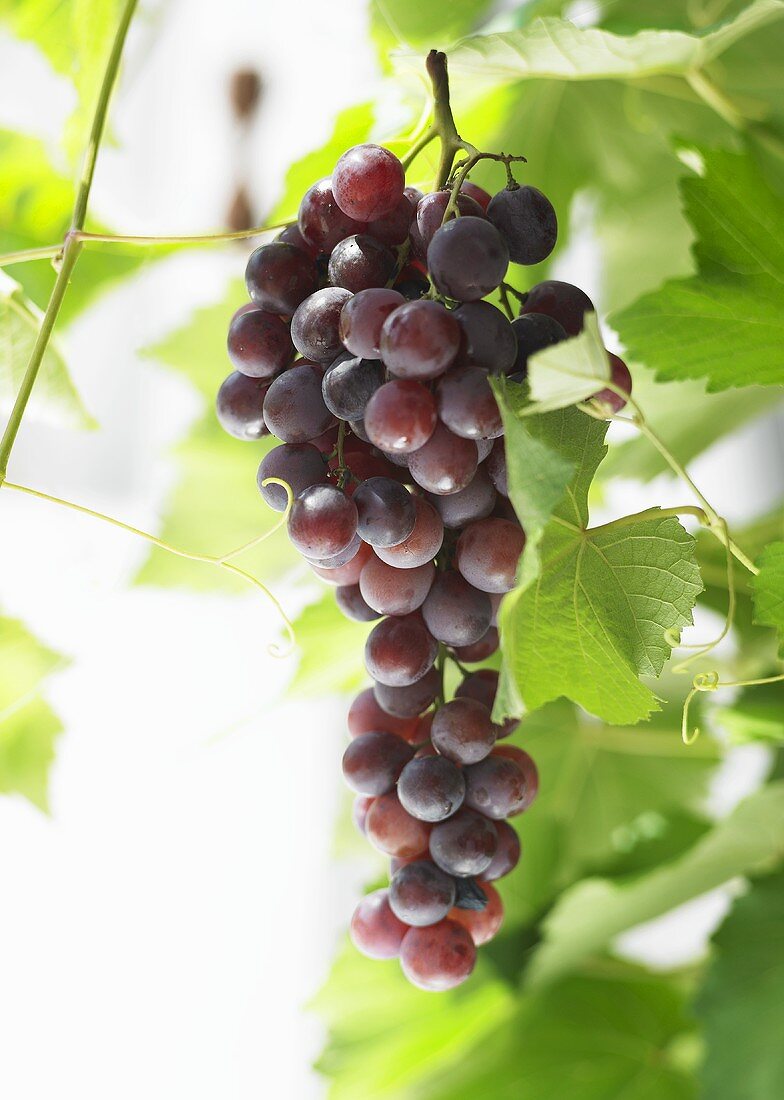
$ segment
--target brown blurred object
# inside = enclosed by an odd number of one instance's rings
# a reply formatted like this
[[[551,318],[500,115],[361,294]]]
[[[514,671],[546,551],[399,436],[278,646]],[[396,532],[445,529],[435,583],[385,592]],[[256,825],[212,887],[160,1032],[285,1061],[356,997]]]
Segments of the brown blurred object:
[[[227,211],[226,219],[228,228],[233,232],[241,232],[252,228],[257,224],[249,195],[245,187],[240,185],[237,189]]]
[[[236,117],[242,121],[247,121],[256,111],[263,89],[263,85],[260,75],[256,70],[248,68],[235,71],[230,78],[229,94],[232,107]]]

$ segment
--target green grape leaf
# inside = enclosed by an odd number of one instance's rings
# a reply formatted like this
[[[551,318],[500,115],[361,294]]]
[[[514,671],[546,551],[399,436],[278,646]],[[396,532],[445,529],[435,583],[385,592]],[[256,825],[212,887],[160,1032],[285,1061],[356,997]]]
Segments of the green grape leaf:
[[[712,721],[728,734],[732,743],[743,744],[757,741],[777,745],[784,745],[784,684],[779,683],[752,687],[744,690],[732,704],[716,708],[712,714]]]
[[[758,560],[760,572],[752,581],[754,594],[755,622],[761,625],[774,627],[778,633],[780,641],[780,653],[784,655],[784,541],[769,544],[763,551]]]
[[[26,370],[39,332],[42,318],[40,312],[24,295],[18,284],[0,271],[0,411],[10,412]],[[50,341],[43,356],[37,380],[28,407],[29,415],[47,423],[80,428],[95,428],[95,422],[83,406],[70,378],[66,365],[54,342]]]
[[[223,431],[214,414],[214,397],[230,366],[226,356],[225,335],[231,315],[244,298],[242,282],[232,282],[223,301],[196,311],[184,328],[173,333],[145,353],[151,358],[182,373],[203,398],[205,409],[185,439],[174,448],[180,477],[169,497],[164,524],[160,534],[165,541],[188,551],[215,555],[229,551],[272,529],[282,517],[263,502],[256,485],[256,469],[264,454],[279,441],[269,437],[257,442],[238,441]],[[205,589],[226,588],[238,592],[241,581],[222,570],[178,558],[155,548],[138,574],[137,583]],[[295,561],[283,531],[278,532],[236,563],[244,567],[259,565],[257,571],[266,581],[282,572]]]
[[[714,936],[711,964],[695,1005],[696,1018],[703,1024],[706,1052],[701,1078],[706,1100],[767,1100],[784,1094],[784,1049],[780,1040],[784,1029],[784,999],[780,994],[784,986],[784,873],[753,881],[748,893],[736,901],[729,915]]]
[[[540,421],[540,439],[558,445],[566,438],[581,460],[574,479],[546,529],[540,545],[541,570],[522,564],[520,584],[502,603],[500,621],[504,660],[495,716],[532,709],[563,695],[612,724],[632,724],[649,716],[659,706],[652,691],[638,679],[640,675],[659,676],[672,651],[664,635],[692,623],[692,609],[702,586],[694,555],[695,541],[675,518],[651,509],[640,518],[630,516],[620,524],[594,528],[588,527],[587,489],[602,458],[607,426],[573,409]]]
[[[77,106],[66,128],[65,146],[72,157],[79,155],[85,144],[100,85],[124,4],[119,0],[0,0],[0,23],[5,23],[17,37],[34,42],[44,53],[55,70],[73,80],[78,96]]]
[[[372,624],[358,623],[347,619],[339,610],[335,602],[334,591],[330,586],[318,601],[306,607],[294,622],[295,636],[302,655],[298,670],[288,690],[299,697],[332,694],[339,692],[352,693],[367,683],[368,678],[363,658],[365,640]]]
[[[735,43],[751,33],[779,20],[784,16],[784,4],[779,0],[757,0],[734,18],[702,34],[688,34],[676,31],[643,31],[625,38],[599,28],[579,28],[569,20],[537,17],[527,28],[466,39],[450,53],[450,69],[456,77],[464,76],[479,84],[485,82],[495,86],[524,79],[557,77],[564,80],[633,79],[665,75],[687,76],[719,57]]]
[[[536,984],[552,981],[571,971],[586,957],[604,949],[622,932],[662,915],[672,909],[721,885],[734,877],[784,859],[784,837],[781,826],[784,815],[784,782],[775,782],[742,801],[729,817],[720,822],[691,849],[679,858],[627,883],[610,882],[602,879],[587,880],[573,887],[562,896],[544,922],[544,941],[531,962],[529,980]]]
[[[366,960],[349,947],[338,958],[329,981],[315,1001],[316,1010],[327,1020],[330,1040],[316,1067],[331,1080],[330,1095],[335,1100],[365,1100],[369,1097],[415,1097],[419,1100],[471,1100],[481,1095],[496,1100],[540,1100],[561,1095],[566,1081],[570,1100],[596,1100],[623,1095],[624,1100],[692,1100],[696,1093],[689,1068],[681,1064],[677,1042],[690,1036],[692,1026],[686,1018],[683,991],[666,977],[649,975],[637,967],[616,964],[608,977],[575,976],[553,988],[515,996],[492,976],[481,951],[473,978],[458,990],[438,995],[438,1011],[434,1011],[433,995],[408,987],[395,960],[383,963]]]
[[[784,340],[784,244],[778,231],[784,212],[784,203],[766,182],[753,158],[719,150],[701,150],[705,174],[684,179],[681,186],[686,215],[698,238],[693,250],[699,273],[689,279],[672,281],[610,318],[632,358],[645,362],[662,379],[706,378],[709,391],[754,384],[784,384],[784,359],[779,352]]]
[[[528,379],[531,399],[537,412],[546,412],[556,410],[584,401],[601,390],[610,378],[610,361],[599,329],[598,318],[594,312],[585,315],[584,330],[578,335],[542,350],[531,356],[528,365]]]
[[[16,620],[0,618],[0,793],[20,793],[44,812],[48,807],[47,794],[48,772],[54,757],[54,744],[62,729],[59,720],[41,695],[42,681],[65,663],[61,657],[41,644]]]
[[[526,544],[521,566],[520,583],[524,584],[539,575],[539,547],[547,524],[574,480],[580,481],[586,494],[593,474],[606,450],[603,443],[604,430],[594,420],[574,409],[563,409],[542,415],[532,415],[525,388],[501,379],[494,379],[493,388],[503,417],[510,498],[526,534]]]
[[[688,754],[682,748],[679,706],[670,707],[655,715],[645,727],[625,728],[609,727],[591,720],[572,705],[560,700],[526,716],[514,740],[534,758],[540,777],[539,794],[529,810],[511,822],[519,829],[525,854],[517,869],[499,884],[507,913],[503,932],[513,934],[529,923],[564,889],[586,873],[614,874],[643,865],[656,850],[675,852],[694,839],[701,827],[692,816],[698,814],[720,755],[717,743],[702,737]],[[691,817],[683,829],[672,823],[686,815]]]

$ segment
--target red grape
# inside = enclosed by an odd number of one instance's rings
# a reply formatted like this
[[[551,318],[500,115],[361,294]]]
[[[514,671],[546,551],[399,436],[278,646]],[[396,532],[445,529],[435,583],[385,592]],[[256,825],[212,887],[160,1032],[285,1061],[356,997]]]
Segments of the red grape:
[[[421,383],[412,380],[396,379],[382,385],[371,397],[365,410],[364,425],[370,440],[384,452],[408,454],[421,448],[433,434],[437,420],[436,402],[432,395]]]
[[[368,813],[366,821],[366,835],[374,847],[388,855],[408,859],[427,855],[430,826],[408,814],[399,801],[395,792],[389,792],[375,799]]]
[[[496,502],[496,492],[485,467],[481,466],[465,488],[454,493],[445,496],[433,495],[428,498],[443,520],[444,525],[451,528],[460,528],[472,521],[485,518],[491,514]]]
[[[428,631],[419,615],[415,613],[410,615],[388,617],[375,626],[368,637],[365,648],[365,663],[369,673],[376,682],[394,687],[406,687],[423,678],[433,666],[437,652],[437,643]]]
[[[317,368],[307,362],[292,367],[273,380],[264,399],[264,419],[268,428],[274,435],[288,443],[304,443],[314,439],[334,425],[334,417],[324,403],[322,392],[322,374]]]
[[[521,813],[530,803],[532,797],[528,780],[516,761],[494,752],[483,760],[465,769],[467,789],[465,804],[493,819],[501,819]]]
[[[431,561],[415,569],[400,570],[383,562],[376,557],[372,557],[364,568],[360,577],[359,588],[365,603],[378,614],[391,615],[404,615],[414,611],[420,607],[428,593],[435,575],[435,568]]]
[[[376,701],[372,688],[364,689],[353,701],[347,714],[347,723],[350,736],[355,737],[363,733],[375,730],[381,730],[396,734],[411,744],[417,744],[424,739],[419,734],[419,719],[415,717],[411,718],[399,718],[385,712]]]
[[[369,622],[378,619],[381,613],[375,610],[365,601],[358,584],[353,584],[348,586],[340,586],[336,588],[335,597],[337,606],[346,618],[359,622]]]
[[[413,529],[408,537],[398,544],[390,547],[376,547],[376,554],[381,561],[400,570],[413,570],[419,568],[432,561],[440,550],[443,540],[443,523],[432,505],[421,497],[412,497],[415,508],[415,521]],[[404,578],[398,578],[398,583],[402,582]]]
[[[237,312],[231,322],[228,333],[227,346],[229,357],[235,369],[251,378],[270,378],[293,362],[295,352],[287,325],[280,317],[268,312],[255,308]]]
[[[465,765],[477,763],[489,754],[496,740],[496,728],[491,719],[489,709],[478,701],[468,698],[457,698],[440,707],[435,714],[432,725],[431,740],[438,752],[458,764]]]
[[[333,192],[337,203],[342,211],[350,217],[364,222],[385,217],[395,208],[403,195],[405,180],[403,166],[397,157],[387,149],[368,143],[352,147],[339,158],[332,177]]]
[[[355,491],[353,497],[358,513],[358,531],[363,540],[375,546],[393,546],[399,544],[412,533],[416,518],[416,510],[413,498],[406,488],[397,481],[384,477],[373,477],[363,482]]]
[[[474,523],[465,528],[457,541],[456,563],[460,572],[474,587],[486,592],[505,593],[514,587],[519,560],[525,544],[525,536],[520,525],[504,519],[488,518]]]
[[[439,421],[425,444],[410,454],[409,469],[415,482],[429,492],[438,495],[449,495],[467,487],[475,475],[479,457],[475,441],[457,436]]]
[[[491,612],[490,602],[487,594],[476,589],[453,569],[438,574],[422,607],[422,615],[432,636],[450,646],[468,645],[479,640],[486,632],[490,624]]]
[[[347,238],[337,244],[333,250],[329,259],[328,272],[329,281],[333,286],[342,287],[352,292],[357,292],[372,288],[384,288],[395,268],[396,261],[393,253],[385,246],[367,234],[358,234]]]
[[[476,642],[470,645],[455,647],[455,655],[461,662],[472,663],[478,663],[485,660],[498,650],[499,638],[498,630],[495,626],[491,626],[483,637]]]
[[[631,394],[632,386],[632,378],[626,363],[619,357],[612,353],[608,353],[611,369],[611,382],[627,394]],[[608,405],[613,413],[619,412],[627,403],[625,399],[611,389],[605,388],[594,395],[594,399]]]
[[[286,508],[288,497],[283,487],[275,484],[262,485],[267,478],[277,478],[285,482],[290,486],[294,498],[309,486],[326,481],[326,467],[318,450],[309,443],[294,444],[284,443],[272,449],[262,460],[257,473],[257,481],[259,490],[266,503],[277,511],[282,511]]]
[[[288,518],[288,534],[293,544],[303,555],[315,558],[326,558],[336,555],[348,546],[356,535],[357,523],[357,510],[352,500],[336,487],[329,485],[313,485],[300,494],[294,502]]]
[[[347,216],[336,203],[331,180],[326,178],[313,185],[306,193],[301,202],[298,218],[298,227],[304,240],[312,247],[318,251],[330,252],[338,242],[346,237],[364,230],[364,223]]]
[[[521,850],[520,840],[514,828],[507,821],[497,821],[496,826],[498,838],[498,846],[495,854],[490,864],[483,874],[483,881],[492,881],[503,877],[514,869],[519,861]]]
[[[445,919],[436,924],[421,928],[411,928],[406,934],[400,949],[401,965],[406,978],[418,988],[429,991],[443,991],[456,987],[466,980],[473,971],[476,959],[476,949],[467,930],[452,920]]]
[[[373,689],[376,699],[384,710],[398,717],[405,718],[417,716],[430,707],[435,700],[440,689],[440,677],[436,668],[432,668],[423,678],[410,685],[403,687],[395,687],[376,683]]]
[[[443,373],[453,361],[460,347],[461,331],[459,323],[441,303],[428,300],[408,302],[389,314],[383,325],[381,333],[381,357],[387,368],[400,378],[420,380],[429,380]]]
[[[391,312],[404,304],[405,298],[395,290],[383,287],[375,287],[365,290],[361,290],[345,303],[341,312],[339,327],[339,336],[344,345],[355,355],[370,359],[378,359],[380,354],[380,341],[383,324]]]
[[[437,390],[439,415],[442,422],[456,435],[470,439],[489,439],[499,437],[503,432],[503,425],[498,405],[490,387],[488,372],[480,367],[466,366],[450,370],[439,382]]]
[[[410,929],[394,915],[389,905],[388,890],[380,889],[365,896],[356,907],[350,923],[350,936],[356,948],[366,956],[375,959],[390,959],[398,956],[403,939]]]
[[[343,564],[330,564],[324,565],[322,561],[309,562],[313,571],[321,578],[330,584],[337,586],[345,586],[357,584],[362,570],[372,554],[371,548],[358,539],[358,546]],[[350,545],[354,545],[354,539]]]

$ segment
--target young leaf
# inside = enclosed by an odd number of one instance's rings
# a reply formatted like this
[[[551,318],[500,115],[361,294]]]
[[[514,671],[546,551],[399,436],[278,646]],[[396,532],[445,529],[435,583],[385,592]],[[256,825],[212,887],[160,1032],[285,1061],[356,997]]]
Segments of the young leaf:
[[[779,229],[784,211],[784,204],[770,187],[752,158],[718,150],[701,150],[705,175],[683,179],[681,188],[686,214],[698,237],[693,251],[699,272],[689,279],[674,280],[610,318],[632,358],[644,362],[663,379],[706,378],[709,391],[754,384],[784,384],[784,358],[779,351],[784,343],[784,246]]]
[[[0,793],[20,793],[42,810],[47,810],[47,785],[49,768],[54,758],[54,743],[62,728],[58,719],[41,695],[42,680],[65,663],[62,658],[42,645],[16,620],[0,618]]]
[[[17,283],[0,271],[0,410],[10,411],[23,378],[40,329],[41,315],[34,305],[26,299]],[[44,355],[36,385],[28,406],[29,415],[48,423],[80,428],[95,428],[95,422],[83,406],[70,378],[65,363],[56,346],[50,341]]]
[[[760,572],[752,581],[754,594],[755,622],[761,625],[774,627],[778,631],[780,642],[780,653],[784,655],[784,542],[773,542],[764,549],[758,561]]]
[[[612,724],[634,724],[659,708],[652,691],[638,680],[640,675],[659,676],[672,650],[665,639],[666,631],[679,631],[691,622],[691,610],[702,587],[694,555],[694,540],[675,518],[649,513],[642,520],[632,517],[620,524],[596,528],[588,527],[588,488],[603,455],[607,425],[573,409],[531,419],[540,441],[579,464],[562,503],[556,508],[539,545],[539,559],[522,563],[520,584],[502,603],[500,622],[504,660],[496,714],[535,708],[563,694]],[[533,478],[529,468],[518,481]],[[517,461],[510,447],[510,465]]]
[[[575,476],[578,461],[592,467],[588,446],[589,438],[600,450],[596,464],[605,450],[602,441],[603,433],[595,421],[574,409],[565,409],[540,416],[525,415],[528,405],[524,388],[499,378],[491,383],[503,417],[510,498],[526,534],[526,544],[521,570],[521,582],[538,574],[539,564],[538,548],[546,526]]]
[[[653,919],[739,875],[750,872],[764,863],[779,861],[784,857],[781,823],[784,818],[784,782],[775,782],[745,799],[727,819],[721,821],[684,856],[626,884],[597,879],[584,881],[565,893],[544,922],[544,941],[532,961],[528,977],[534,985],[549,982],[569,972],[585,957],[603,949],[621,932]]]
[[[599,328],[598,319],[595,313],[590,312],[585,315],[584,330],[578,335],[535,353],[530,359],[528,365],[528,378],[531,398],[537,412],[546,412],[570,406],[585,400],[601,390],[610,378],[610,363]]]
[[[722,1100],[765,1100],[784,1095],[784,1052],[781,1041],[784,1030],[784,903],[784,872],[770,877],[755,880],[747,894],[738,900],[713,939],[713,959],[695,1007],[696,1014],[704,1029],[706,1055],[701,1074],[705,1096],[721,1096]]]
[[[491,13],[494,6],[492,0],[451,0],[448,5],[423,4],[418,0],[370,0],[371,33],[377,47],[381,64],[388,65],[390,51],[402,48],[415,48],[426,49],[435,45],[440,49],[445,49],[452,42],[475,29],[483,17]]]

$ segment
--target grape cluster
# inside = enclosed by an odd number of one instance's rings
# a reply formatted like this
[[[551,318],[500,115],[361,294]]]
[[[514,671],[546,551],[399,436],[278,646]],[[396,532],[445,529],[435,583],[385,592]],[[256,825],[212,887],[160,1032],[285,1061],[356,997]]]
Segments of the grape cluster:
[[[496,724],[491,717],[499,675],[490,669],[465,670],[489,658],[498,648],[497,614],[503,595],[513,587],[525,536],[508,496],[502,419],[489,380],[495,373],[523,380],[529,355],[578,331],[592,302],[576,286],[551,280],[534,285],[513,322],[485,298],[500,287],[510,261],[533,265],[550,255],[558,232],[553,207],[538,189],[511,185],[493,197],[472,182],[425,194],[406,184],[402,164],[389,150],[366,143],[341,156],[331,178],[314,183],[302,200],[297,221],[251,255],[245,276],[251,301],[235,313],[228,332],[228,352],[235,370],[220,387],[216,412],[226,431],[248,441],[270,432],[283,441],[263,458],[257,475],[261,494],[272,509],[285,510],[288,494],[271,477],[289,484],[294,498],[287,521],[290,540],[320,577],[335,587],[338,606],[351,619],[374,624],[365,643],[365,665],[374,685],[354,699],[347,718],[351,740],[343,760],[344,779],[357,795],[354,820],[373,845],[392,859],[390,886],[362,899],[350,923],[354,944],[371,958],[399,957],[406,977],[421,989],[446,990],[469,977],[478,946],[495,936],[504,908],[493,883],[516,866],[521,852],[517,834],[506,819],[527,810],[539,787],[535,765],[524,750],[501,744],[517,723]],[[443,664],[453,659],[463,677],[451,702],[444,699]],[[627,387],[622,361],[614,360],[614,381]]]

